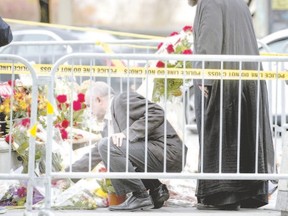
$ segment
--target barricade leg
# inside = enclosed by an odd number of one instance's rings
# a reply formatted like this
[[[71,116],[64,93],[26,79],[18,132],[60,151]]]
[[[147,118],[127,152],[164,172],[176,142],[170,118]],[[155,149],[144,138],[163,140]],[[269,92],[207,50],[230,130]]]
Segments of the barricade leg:
[[[281,216],[288,216],[288,180],[280,180],[279,183],[279,189],[278,193],[277,200],[276,208],[280,210],[281,210]],[[283,135],[284,137],[282,155],[281,169],[281,173],[288,173],[288,133],[286,130]]]

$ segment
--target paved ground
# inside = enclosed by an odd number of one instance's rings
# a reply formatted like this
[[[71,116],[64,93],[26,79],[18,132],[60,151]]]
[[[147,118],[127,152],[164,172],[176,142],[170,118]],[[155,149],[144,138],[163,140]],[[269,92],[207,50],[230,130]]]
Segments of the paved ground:
[[[60,211],[61,210],[50,212],[50,214],[43,214],[35,211],[30,213],[26,213],[22,210],[9,210],[2,216],[44,216],[48,215],[59,216],[105,216],[115,215],[120,216],[127,216],[131,215],[144,216],[151,215],[156,216],[183,215],[200,216],[207,215],[205,216],[212,215],[218,216],[223,215],[232,215],[230,214],[241,216],[253,215],[254,216],[281,216],[281,212],[279,211],[267,209],[258,209],[254,210],[248,209],[241,209],[238,211],[217,211],[213,210],[213,211],[209,210],[209,211],[198,210],[195,208],[178,208],[167,207],[155,210],[151,210],[132,212],[112,212],[105,208],[99,208],[95,210],[79,211],[80,210],[70,211],[72,210]]]

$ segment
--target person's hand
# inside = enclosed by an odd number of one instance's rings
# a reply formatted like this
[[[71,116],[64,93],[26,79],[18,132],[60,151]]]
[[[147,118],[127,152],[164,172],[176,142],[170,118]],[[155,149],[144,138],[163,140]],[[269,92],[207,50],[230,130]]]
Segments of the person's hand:
[[[114,133],[116,134],[112,134],[112,136],[111,136],[113,144],[117,146],[117,147],[121,147],[123,142],[123,139],[126,138],[125,134],[121,133]]]

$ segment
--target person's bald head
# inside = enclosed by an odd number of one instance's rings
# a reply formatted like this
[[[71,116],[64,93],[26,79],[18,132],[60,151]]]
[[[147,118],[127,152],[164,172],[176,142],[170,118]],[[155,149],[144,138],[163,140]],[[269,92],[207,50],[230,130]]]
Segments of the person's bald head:
[[[107,83],[98,81],[91,83],[91,85],[87,90],[85,96],[85,102],[88,107],[90,107],[92,114],[98,119],[96,120],[102,121],[104,118],[106,113],[109,106],[109,101],[111,97],[115,94],[114,91]]]

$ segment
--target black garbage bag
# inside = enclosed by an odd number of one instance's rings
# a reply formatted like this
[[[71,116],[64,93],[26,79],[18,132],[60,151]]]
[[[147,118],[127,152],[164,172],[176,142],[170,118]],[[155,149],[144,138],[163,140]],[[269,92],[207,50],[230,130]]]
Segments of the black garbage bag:
[[[13,37],[11,29],[9,25],[0,17],[0,47],[3,46],[7,45],[8,44],[12,41]]]

